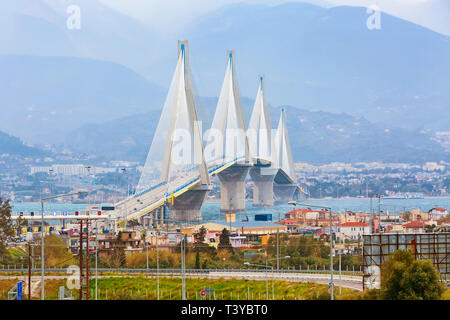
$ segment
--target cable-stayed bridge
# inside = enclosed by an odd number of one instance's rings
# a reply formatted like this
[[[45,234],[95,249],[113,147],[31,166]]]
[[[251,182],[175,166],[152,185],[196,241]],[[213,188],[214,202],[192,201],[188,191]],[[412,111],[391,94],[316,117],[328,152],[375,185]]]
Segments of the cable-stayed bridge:
[[[254,183],[254,206],[273,206],[274,200],[289,201],[299,189],[295,175],[285,118],[285,112],[283,108],[277,130],[272,130],[264,89],[264,76],[258,76],[258,89],[247,131],[245,128],[236,77],[235,56],[233,51],[227,52],[227,63],[225,75],[211,127],[204,135],[205,140],[204,144],[191,85],[189,63],[189,50],[187,41],[179,41],[177,64],[145,164],[135,194],[116,203],[110,217],[116,221],[141,218],[147,216],[153,225],[162,224],[167,217],[167,207],[172,221],[201,221],[201,207],[207,194],[211,189],[210,176],[218,175],[221,185],[221,212],[234,212],[245,211],[245,179],[249,173]]]

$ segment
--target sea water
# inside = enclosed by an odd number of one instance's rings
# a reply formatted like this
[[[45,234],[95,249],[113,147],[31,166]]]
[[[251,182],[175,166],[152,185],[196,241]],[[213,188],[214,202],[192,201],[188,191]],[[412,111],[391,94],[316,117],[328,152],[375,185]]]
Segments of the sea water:
[[[424,213],[435,207],[441,207],[450,210],[450,197],[426,197],[422,199],[381,199],[380,208],[383,211],[391,214],[400,213],[414,209],[419,209]],[[357,212],[370,212],[371,206],[371,202],[369,198],[353,198],[349,199],[321,199],[298,201],[303,205],[297,205],[296,208],[300,208],[309,205],[329,207],[336,213],[348,211]],[[285,213],[293,209],[294,206],[286,203],[282,204],[276,204],[272,207],[254,207],[251,202],[247,202],[245,212],[237,213],[236,220],[239,221],[248,219],[252,222],[255,214],[268,213],[272,214],[273,220],[277,221],[279,216],[282,220]],[[204,222],[225,220],[225,214],[220,212],[220,202],[205,202],[202,208],[202,216]],[[60,213],[66,211],[70,213],[77,211],[85,211],[91,205],[83,204],[45,203],[44,210],[51,213],[56,212]],[[27,213],[34,211],[35,215],[39,215],[41,211],[41,207],[40,203],[13,203],[13,214],[17,214],[22,211]],[[378,198],[372,198],[372,212],[378,213]],[[112,204],[102,204],[106,206]]]

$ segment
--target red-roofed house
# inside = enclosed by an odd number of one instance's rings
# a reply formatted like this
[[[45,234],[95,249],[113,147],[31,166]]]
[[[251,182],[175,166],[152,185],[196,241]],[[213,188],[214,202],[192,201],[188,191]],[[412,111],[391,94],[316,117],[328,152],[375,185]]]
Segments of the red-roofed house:
[[[355,240],[357,240],[362,237],[362,235],[370,233],[370,225],[366,223],[360,222],[344,222],[346,223],[342,223],[338,226],[337,233],[337,237],[340,241],[344,236],[346,240],[350,239]]]
[[[414,221],[404,224],[403,225],[403,229],[405,233],[424,233],[424,226],[428,224],[424,221],[420,221],[420,220],[418,221]]]

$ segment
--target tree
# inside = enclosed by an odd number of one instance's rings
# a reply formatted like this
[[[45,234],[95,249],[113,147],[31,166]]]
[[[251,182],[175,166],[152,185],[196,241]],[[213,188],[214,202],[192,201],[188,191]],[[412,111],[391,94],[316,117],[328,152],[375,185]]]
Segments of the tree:
[[[8,200],[4,202],[0,197],[0,256],[3,260],[9,258],[9,253],[6,247],[6,243],[8,239],[14,235],[14,228],[12,223],[11,214],[11,207]]]
[[[76,263],[73,254],[69,251],[67,247],[64,243],[62,239],[54,235],[49,235],[44,238],[44,250],[45,267],[50,268],[59,268],[66,267],[70,265]],[[38,245],[35,250],[35,252],[41,252],[41,245]]]
[[[198,250],[197,249],[195,260],[195,269],[200,269],[200,255]]]
[[[206,232],[207,232],[205,227],[203,225],[199,230],[199,232],[194,235],[194,237],[197,241],[198,242],[203,243],[205,240]]]
[[[410,221],[411,217],[411,212],[407,211],[409,212],[405,212],[400,216],[406,221]]]
[[[111,263],[112,267],[124,267],[126,263],[126,258],[124,248],[124,242],[122,239],[122,232],[120,231],[117,236],[113,244],[112,252],[111,257]]]
[[[397,250],[384,262],[381,268],[381,295],[383,299],[394,300],[433,300],[440,299],[443,292],[443,286],[439,280],[439,274],[430,260],[415,260],[413,254],[409,251],[401,250]]]
[[[432,232],[435,230],[436,226],[435,224],[431,225],[426,225],[425,228],[425,232],[431,233]]]
[[[230,233],[225,227],[222,231],[222,232],[219,239],[218,249],[226,249],[230,251],[231,252],[233,252],[233,249],[230,240]]]

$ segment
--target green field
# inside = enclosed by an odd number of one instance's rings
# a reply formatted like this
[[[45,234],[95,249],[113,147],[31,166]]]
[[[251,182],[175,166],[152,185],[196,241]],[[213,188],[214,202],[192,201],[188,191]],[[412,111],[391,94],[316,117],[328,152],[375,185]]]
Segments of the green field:
[[[210,279],[186,278],[186,292],[188,300],[199,300],[203,299],[199,293],[207,287],[211,287],[212,293],[204,298],[210,300],[265,300],[267,292],[269,299],[284,300],[311,300],[330,299],[327,285],[311,283],[298,283],[275,280],[272,287],[272,281],[268,281],[268,293],[266,288],[266,281],[231,279]],[[144,276],[112,276],[98,279],[97,296],[98,300],[157,300],[157,283],[156,278],[148,278]],[[161,277],[159,296],[160,300],[181,300],[181,278]],[[46,280],[46,299],[53,300],[58,299],[58,287],[66,285],[66,280]],[[336,300],[355,300],[364,299],[362,292],[349,289],[342,288],[342,294],[339,294],[339,288],[335,287],[335,296]],[[7,291],[18,281],[14,280],[0,280],[0,299],[7,299]],[[95,279],[90,280],[90,299],[95,300]],[[446,289],[441,299],[450,301],[450,289]],[[79,290],[72,290],[73,296],[78,299]],[[39,299],[40,289],[38,295],[32,299]],[[26,292],[23,299],[27,299]]]
[[[297,283],[274,280],[272,292],[272,281],[268,282],[268,293],[266,288],[266,281],[227,279],[210,279],[186,278],[186,294],[188,300],[201,300],[201,291],[210,286],[212,293],[204,298],[210,300],[265,300],[267,292],[270,299],[283,300],[306,300],[329,299],[328,286],[323,284],[305,283]],[[157,300],[157,283],[156,278],[148,278],[140,276],[115,277],[111,277],[98,279],[97,296],[98,300]],[[161,277],[159,296],[160,300],[181,300],[181,278]],[[52,300],[58,298],[58,288],[66,284],[66,280],[46,280],[46,298]],[[17,282],[13,280],[0,280],[0,299],[6,299],[8,290]],[[95,299],[95,279],[90,280],[90,299]],[[348,289],[342,289],[342,298],[350,297],[358,292]],[[78,300],[78,290],[72,290],[73,297]],[[339,299],[339,289],[336,288],[337,299]],[[26,300],[26,292],[23,296]]]
[[[293,300],[318,299],[329,299],[328,286],[326,285],[307,283],[294,283],[283,281],[274,281],[272,291],[272,282],[268,281],[268,291],[266,281],[243,280],[233,279],[229,280],[221,279],[208,279],[186,278],[186,295],[188,300],[201,300],[201,291],[210,286],[212,294],[206,297],[206,299],[229,300],[253,300],[266,299],[267,292],[270,300],[273,297],[278,300],[287,299]],[[135,277],[126,277],[122,278],[106,278],[98,280],[98,298],[102,300],[105,299],[157,299],[157,283],[155,278]],[[181,299],[181,292],[182,286],[180,278],[160,278],[160,300],[166,300]],[[90,286],[93,293],[95,292],[95,282],[91,282]],[[345,288],[342,293],[347,293],[353,291]]]

